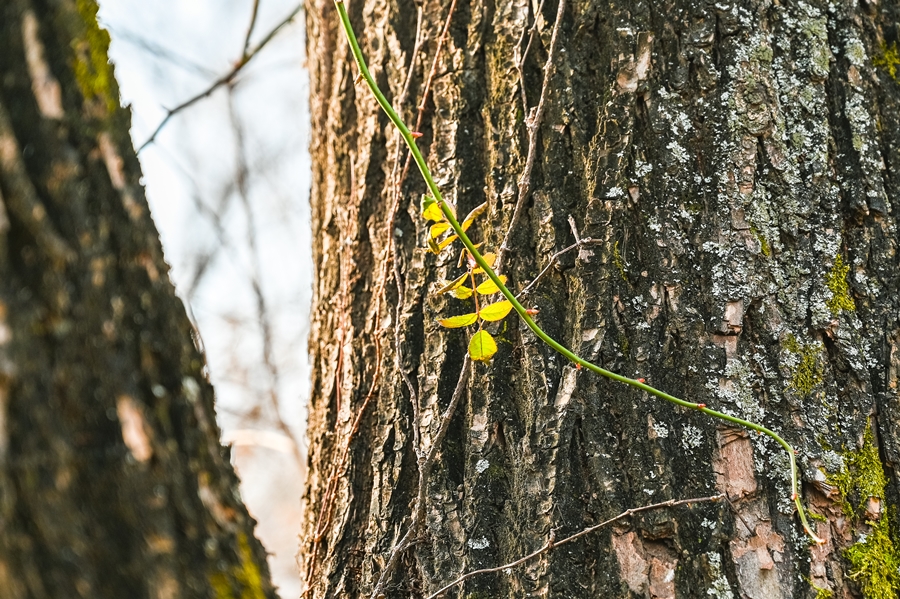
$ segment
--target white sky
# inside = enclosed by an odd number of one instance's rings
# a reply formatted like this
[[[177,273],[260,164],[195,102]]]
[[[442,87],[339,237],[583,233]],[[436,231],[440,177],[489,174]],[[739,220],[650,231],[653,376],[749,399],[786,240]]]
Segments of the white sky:
[[[280,399],[280,415],[298,440],[303,438],[309,375],[306,343],[312,274],[308,200],[310,169],[308,152],[308,79],[305,67],[303,13],[242,70],[231,98],[243,135],[248,170],[247,197],[255,224],[257,255],[250,251],[247,212],[236,190],[237,148],[227,89],[222,89],[172,118],[154,143],[140,153],[149,201],[179,295],[188,301],[206,348],[224,438],[248,442],[233,449],[242,482],[242,495],[260,524],[258,531],[270,554],[274,577],[283,597],[298,596],[300,588],[293,559],[297,548],[301,470],[292,454],[284,452],[286,437],[278,430],[270,401],[273,392]],[[101,0],[101,19],[112,35],[111,53],[124,102],[133,109],[132,138],[138,148],[166,115],[165,107],[180,105],[229,70],[241,54],[254,0]],[[261,0],[254,38],[257,42],[298,5],[296,0]],[[275,376],[264,363],[257,300],[252,284],[257,263],[259,284],[269,313]],[[198,263],[207,258],[210,266],[195,285]],[[273,431],[264,435],[245,433],[247,429]]]

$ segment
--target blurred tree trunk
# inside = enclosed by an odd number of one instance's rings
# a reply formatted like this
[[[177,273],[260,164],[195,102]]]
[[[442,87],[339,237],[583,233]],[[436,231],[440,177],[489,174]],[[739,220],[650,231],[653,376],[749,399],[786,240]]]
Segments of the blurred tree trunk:
[[[805,501],[821,518],[814,523],[826,544],[810,548],[791,505],[786,456],[777,445],[570,366],[512,316],[498,328],[500,351],[490,364],[476,364],[427,484],[426,521],[416,544],[403,555],[384,592],[387,597],[422,597],[469,570],[502,565],[543,546],[553,530],[557,539],[637,506],[725,492],[731,501],[647,513],[505,572],[476,577],[447,593],[452,597],[895,597],[900,589],[895,514],[900,453],[900,259],[897,248],[900,207],[900,5],[894,0],[871,2],[569,0],[562,14],[559,49],[539,131],[533,186],[503,269],[518,292],[547,265],[551,255],[575,242],[570,216],[581,235],[601,242],[566,254],[525,299],[549,334],[596,363],[684,398],[764,423],[797,447]],[[313,135],[316,288],[311,343],[314,358],[304,562],[316,598],[370,595],[388,557],[409,526],[418,477],[411,396],[395,363],[394,325],[399,321],[400,363],[421,403],[421,447],[431,444],[458,380],[467,343],[463,331],[441,329],[434,321],[472,308],[434,289],[459,274],[456,252],[428,253],[418,206],[424,187],[414,168],[405,182],[397,223],[387,224],[398,138],[363,84],[353,84],[357,72],[330,0],[319,0],[308,12]],[[515,61],[538,2],[458,0],[419,142],[444,193],[463,214],[486,200],[490,209],[475,238],[496,251],[510,225],[528,150],[526,117],[537,106],[559,0],[543,2],[521,85]],[[370,66],[389,98],[399,97],[410,61],[414,61],[410,97],[400,108],[411,127],[450,2],[424,0],[424,48],[413,57],[416,3],[349,0],[348,9]],[[385,246],[391,236],[398,242],[403,301],[396,319],[397,289],[388,277],[386,302],[376,305]],[[370,388],[375,390],[338,476],[331,511],[323,509],[332,472]]]
[[[98,27],[94,0],[5,0],[0,3],[0,598],[13,599],[58,597],[175,599],[180,597],[251,598],[276,597],[269,580],[265,552],[253,535],[254,523],[240,501],[228,451],[219,445],[212,389],[206,380],[204,360],[181,301],[176,298],[140,182],[141,171],[129,137],[130,112],[119,107],[117,86],[107,58],[108,34]]]

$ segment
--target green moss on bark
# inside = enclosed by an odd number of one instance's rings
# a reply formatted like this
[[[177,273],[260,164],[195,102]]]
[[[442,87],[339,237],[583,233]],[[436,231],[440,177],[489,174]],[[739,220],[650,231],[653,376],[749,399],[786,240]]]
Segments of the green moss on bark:
[[[807,344],[801,344],[794,335],[788,335],[784,342],[784,348],[799,359],[799,363],[794,370],[788,388],[793,389],[802,396],[808,396],[815,387],[823,381],[823,369],[818,357],[822,348],[821,343],[816,342]]]
[[[623,259],[620,253],[618,245],[620,244],[616,241],[613,246],[613,260],[614,264],[618,270],[621,277],[623,281],[628,282],[626,271]]]
[[[863,508],[870,497],[884,498],[887,479],[883,469],[871,426],[868,426],[864,434],[863,447],[856,451],[849,451],[842,454],[844,462],[841,472],[829,477],[829,482],[838,488],[843,499],[844,512],[848,517],[855,518],[857,512]]]
[[[874,66],[882,69],[887,72],[894,81],[898,81],[897,76],[897,67],[900,66],[900,52],[896,41],[890,47],[886,43],[882,45],[881,54],[873,58],[872,62]]]
[[[845,551],[844,555],[851,565],[848,577],[859,584],[865,599],[895,599],[900,591],[900,551],[895,540],[896,536],[891,529],[891,518],[883,512],[878,520],[865,522],[870,528],[869,533],[861,536],[859,541]],[[829,482],[837,487],[841,495],[843,512],[853,521],[858,520],[870,498],[884,499],[887,480],[871,426],[864,433],[863,445],[859,450],[846,452],[842,455],[844,462],[840,472],[829,477]]]
[[[882,517],[878,522],[870,522],[872,528],[868,535],[845,551],[845,556],[852,567],[848,577],[858,582],[866,599],[896,599],[900,590],[900,556],[891,534],[888,518]]]
[[[76,0],[76,7],[84,25],[83,36],[75,39],[72,44],[75,58],[74,71],[77,82],[86,101],[97,99],[102,103],[108,113],[113,113],[117,104],[117,94],[113,92],[114,72],[108,58],[110,34],[99,26],[97,18],[98,6],[95,0]]]
[[[855,304],[849,292],[849,286],[847,282],[847,276],[850,266],[844,264],[842,257],[838,254],[835,258],[833,267],[826,277],[826,284],[833,296],[825,302],[834,316],[838,316],[842,310],[855,311]]]
[[[240,565],[232,568],[230,572],[214,572],[209,575],[209,582],[217,599],[266,599],[262,587],[263,582],[259,567],[254,562],[251,549],[246,535],[242,533],[238,537],[238,551],[240,559]],[[234,590],[236,586],[240,595],[235,595]]]

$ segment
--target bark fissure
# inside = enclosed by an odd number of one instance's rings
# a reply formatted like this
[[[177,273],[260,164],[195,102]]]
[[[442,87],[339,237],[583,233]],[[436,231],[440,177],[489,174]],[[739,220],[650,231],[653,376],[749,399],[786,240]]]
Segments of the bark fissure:
[[[572,555],[560,552],[523,571],[468,581],[452,593],[514,597],[528,592],[564,596],[721,596],[773,597],[816,596],[802,577],[837,595],[860,594],[842,554],[866,527],[842,528],[830,506],[837,500],[819,480],[839,465],[838,448],[857,448],[873,408],[897,414],[898,264],[896,236],[897,144],[898,88],[870,58],[896,37],[896,2],[851,7],[808,3],[616,3],[569,3],[535,165],[531,200],[522,210],[521,242],[505,267],[513,290],[525,289],[557,252],[571,245],[569,216],[594,243],[580,247],[528,292],[542,326],[605,368],[779,431],[799,452],[804,501],[830,521],[814,524],[827,545],[816,550],[810,567],[789,499],[789,466],[772,441],[758,436],[727,442],[736,432],[564,365],[513,318],[498,330],[500,350],[490,365],[477,365],[460,418],[442,445],[428,487],[428,536],[411,548],[423,577],[410,593],[426,595],[469,570],[501,564],[545,544],[552,529],[603,518],[664,498],[710,495],[720,487],[733,488],[735,512],[699,506],[689,514],[648,518],[611,533]],[[527,116],[522,113],[518,49],[531,8],[518,2],[460,3],[459,33],[450,35],[424,146],[442,191],[463,211],[487,199],[491,215],[480,234],[491,248],[501,242],[514,213],[517,179],[528,156]],[[456,256],[433,256],[421,250],[426,232],[413,205],[401,249],[409,262],[405,293],[420,297],[423,314],[404,327],[402,338],[424,348],[416,372],[425,428],[435,425],[462,340],[433,324],[459,308],[452,298],[427,296],[429,289],[456,276]],[[891,477],[885,501],[896,501],[896,433],[890,419],[878,418],[885,466]],[[379,418],[394,419],[402,379],[387,367]],[[358,507],[396,539],[401,508],[371,505]],[[556,4],[537,10],[539,33],[530,60],[550,46]],[[373,569],[360,575],[360,589],[373,589],[392,544],[372,540]],[[373,463],[373,475],[406,497],[408,475]],[[443,22],[445,5],[422,3],[426,30]],[[383,591],[389,597],[407,587],[398,570]],[[328,206],[335,196],[315,186],[313,204]],[[339,547],[334,547],[328,567],[343,573]],[[335,596],[335,589],[323,581],[314,596]],[[366,147],[382,132],[346,142]],[[379,436],[360,435],[356,443],[378,443]],[[372,0],[374,10],[404,10]]]

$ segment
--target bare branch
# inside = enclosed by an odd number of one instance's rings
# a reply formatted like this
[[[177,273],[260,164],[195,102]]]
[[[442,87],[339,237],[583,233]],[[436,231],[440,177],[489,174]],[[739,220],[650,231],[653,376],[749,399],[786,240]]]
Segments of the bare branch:
[[[516,299],[530,292],[532,289],[538,282],[558,260],[561,256],[574,249],[579,248],[585,245],[602,243],[602,240],[595,240],[591,238],[585,238],[559,251],[553,255],[548,263],[541,271],[538,276],[516,295]]]
[[[173,108],[168,110],[166,115],[146,141],[137,149],[138,154],[150,144],[154,142],[158,135],[172,117],[176,114],[209,96],[220,87],[231,83],[243,69],[275,36],[281,29],[290,24],[303,8],[305,3],[300,3],[292,10],[290,14],[271,30],[253,49],[248,51],[245,43],[245,49],[241,57],[230,71],[213,82],[204,90]],[[256,18],[256,13],[254,9],[253,19],[247,37],[248,41]]]
[[[253,0],[253,4],[250,23],[246,34],[242,52],[242,57],[247,57],[249,50],[251,38],[255,28],[258,14],[259,0]]]
[[[262,288],[260,254],[257,237],[256,220],[250,201],[248,184],[249,170],[245,148],[244,129],[234,106],[233,89],[229,85],[229,110],[236,139],[236,161],[237,167],[236,182],[237,194],[244,210],[247,229],[247,244],[250,256],[249,277],[256,301],[256,316],[263,342],[262,353],[263,362],[269,375],[268,397],[276,425],[282,433],[292,441],[293,455],[299,468],[303,468],[303,458],[300,448],[300,443],[281,415],[280,399],[278,389],[281,379],[280,373],[275,360],[273,348],[273,330],[269,308]]]
[[[598,524],[584,529],[559,541],[555,541],[551,532],[551,538],[539,549],[512,562],[497,567],[481,569],[466,573],[427,597],[426,599],[435,599],[450,589],[473,577],[483,574],[500,572],[520,565],[551,550],[608,526],[618,521],[639,513],[659,509],[677,507],[682,505],[715,502],[725,498],[724,493],[706,497],[667,501],[627,510],[617,516]]]
[[[524,65],[536,35],[537,29],[538,17],[542,14],[545,0],[541,0],[539,5],[534,15],[532,26],[525,31],[516,49],[517,57],[517,68],[519,75],[519,84],[522,103],[523,114],[527,114],[528,108],[526,89],[524,78]],[[524,41],[527,33],[528,42],[523,52],[519,50],[523,41]]]

